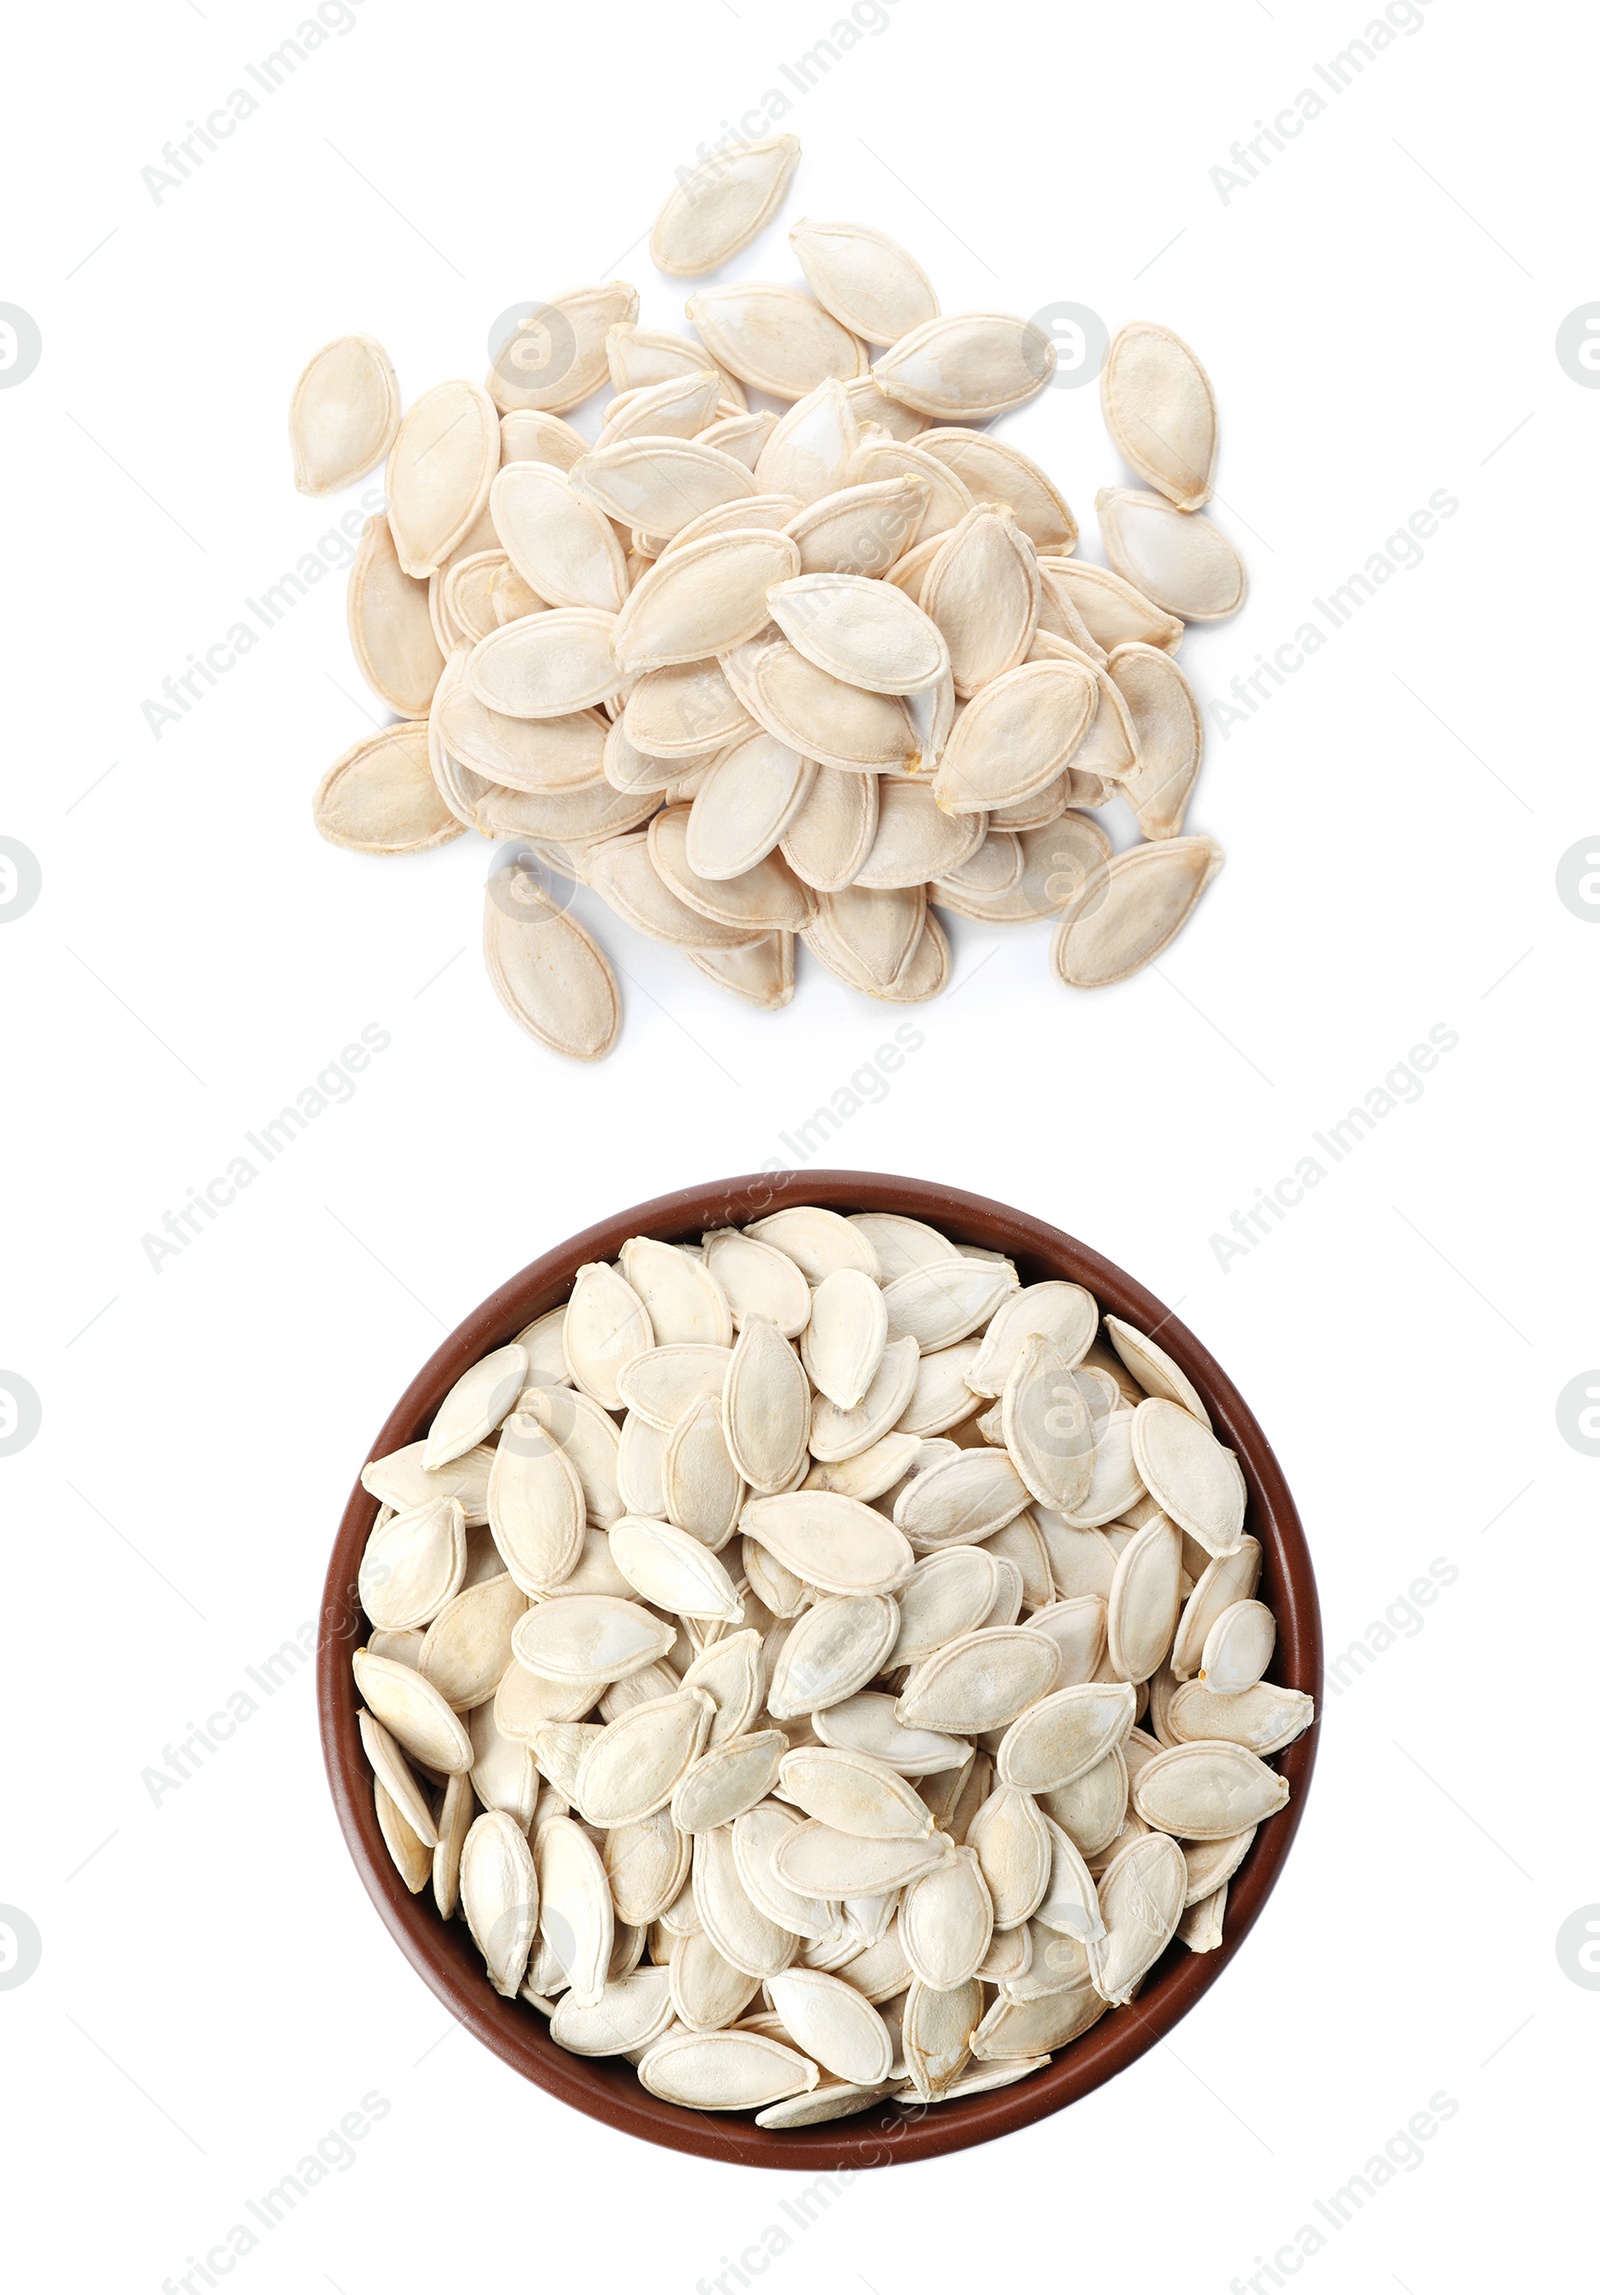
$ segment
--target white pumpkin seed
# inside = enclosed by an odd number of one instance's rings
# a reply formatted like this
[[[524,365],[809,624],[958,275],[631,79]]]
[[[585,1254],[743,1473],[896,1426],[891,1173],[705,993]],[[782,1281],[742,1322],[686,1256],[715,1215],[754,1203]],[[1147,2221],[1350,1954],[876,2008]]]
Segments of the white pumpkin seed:
[[[1059,1655],[1052,1641],[1024,1627],[982,1628],[956,1638],[912,1670],[896,1704],[896,1717],[903,1725],[963,1734],[1004,1728],[1051,1690],[1059,1669]]]
[[[725,655],[757,636],[768,623],[767,591],[799,570],[799,549],[785,533],[737,528],[731,533],[711,533],[669,554],[637,582],[619,616],[611,638],[618,661],[630,674]],[[741,705],[764,724],[768,723],[735,685]]]
[[[745,1482],[757,1493],[773,1493],[786,1489],[803,1468],[811,1419],[810,1388],[798,1357],[776,1324],[760,1314],[750,1314],[743,1322],[727,1368],[722,1400],[724,1429],[729,1453]]]
[[[400,564],[413,578],[426,578],[447,561],[473,530],[488,502],[491,483],[499,466],[500,439],[498,415],[487,394],[469,381],[442,382],[417,400],[402,418],[390,449],[387,474],[388,516]]]
[[[614,1941],[614,1917],[610,1892],[598,1850],[583,1827],[567,1816],[556,1816],[536,1828],[532,1846],[537,1881],[539,1933],[549,1957],[568,1980],[574,2001],[580,2006],[596,2006],[604,1992]]]
[[[1167,329],[1143,320],[1121,327],[1113,338],[1100,376],[1102,408],[1114,444],[1140,476],[1183,511],[1197,511],[1209,499],[1217,444],[1217,414],[1209,379],[1189,346]]]
[[[639,2081],[651,2093],[667,2101],[704,2110],[750,2110],[812,2091],[820,2079],[817,2064],[781,2042],[751,2032],[691,2031],[658,2040],[637,2063]]]
[[[1103,2000],[1114,2006],[1124,2004],[1172,1939],[1183,1909],[1187,1885],[1186,1867],[1177,1843],[1158,1831],[1133,1841],[1109,1865],[1100,1880],[1099,1900],[1106,1934],[1088,1945],[1091,1981]]]
[[[696,276],[716,269],[753,240],[777,212],[799,160],[799,138],[785,135],[724,147],[681,174],[657,218],[650,240],[650,254],[658,269],[672,276]]]
[[[951,669],[944,636],[929,616],[893,585],[853,573],[805,572],[775,586],[768,595],[770,615],[791,643],[808,661],[833,677],[877,694],[900,695],[926,691]]]
[[[903,1533],[874,1508],[832,1492],[800,1491],[782,1495],[758,1496],[748,1502],[741,1517],[741,1529],[809,1585],[835,1595],[889,1594],[909,1577],[915,1559]]]
[[[938,314],[938,300],[929,280],[907,251],[886,235],[866,225],[801,218],[788,235],[809,287],[840,325],[874,345],[885,346]]]
[[[1162,494],[1126,489],[1102,489],[1095,498],[1102,539],[1113,569],[1160,608],[1188,622],[1224,618],[1240,610],[1248,588],[1243,562],[1225,536],[1203,515],[1176,509]]]
[[[622,281],[570,289],[538,306],[519,322],[498,352],[486,386],[502,413],[526,408],[557,415],[580,403],[604,382],[608,373],[608,338],[612,328],[631,327],[639,312],[638,292]]]
[[[898,1632],[898,1610],[892,1598],[884,1595],[855,1595],[821,1598],[796,1617],[771,1668],[767,1696],[768,1711],[778,1720],[813,1714],[854,1695],[879,1673]]]
[[[468,1731],[434,1686],[405,1664],[379,1656],[364,1647],[352,1653],[352,1670],[358,1692],[371,1712],[410,1757],[426,1767],[448,1773],[465,1772],[472,1764],[472,1746]]]
[[[543,462],[517,462],[501,469],[491,486],[490,505],[496,528],[512,564],[539,597],[556,606],[596,608],[615,615],[628,597],[628,582],[624,554],[611,521],[567,483],[565,471]]]
[[[1158,1513],[1134,1535],[1120,1556],[1107,1607],[1107,1658],[1118,1679],[1132,1684],[1147,1681],[1170,1649],[1181,1606],[1182,1536],[1175,1523]]]
[[[675,1640],[674,1630],[638,1604],[613,1597],[579,1596],[535,1605],[520,1618],[513,1634],[513,1652],[521,1666],[559,1682],[618,1681],[665,1656]]]
[[[972,313],[930,319],[901,336],[874,366],[875,380],[892,398],[945,422],[980,422],[1024,403],[1048,383],[1056,367],[1056,351],[1050,339],[1036,324],[1003,314]]]
[[[486,967],[498,997],[519,1025],[548,1048],[585,1061],[604,1056],[614,1042],[621,1022],[615,982],[604,956],[582,926],[547,897],[530,867],[513,861],[489,880],[484,911],[484,953]]]
[[[1263,1757],[1280,1750],[1306,1731],[1315,1717],[1314,1700],[1306,1693],[1263,1682],[1231,1696],[1218,1695],[1197,1680],[1177,1685],[1166,1711],[1170,1735],[1180,1744],[1206,1739],[1239,1744],[1252,1753]]]
[[[289,423],[296,486],[307,495],[321,496],[337,492],[372,470],[389,452],[400,422],[400,401],[397,377],[384,347],[369,335],[350,335],[332,341],[312,356],[298,380],[291,404]]]
[[[862,345],[811,296],[795,288],[777,284],[747,283],[707,290],[687,299],[686,313],[714,358],[742,381],[781,399],[798,400],[830,376],[846,381],[865,372],[867,361]]]
[[[929,429],[921,433],[916,443],[961,478],[977,505],[1009,508],[1018,526],[1039,552],[1070,551],[1076,546],[1078,528],[1069,507],[1043,470],[1019,449],[988,434],[958,427]]]
[[[1087,1683],[1056,1689],[1038,1699],[1014,1721],[998,1751],[996,1765],[1000,1780],[1032,1792],[1048,1792],[1073,1783],[1123,1742],[1133,1725],[1137,1701],[1132,1685],[1125,1681]],[[1045,1638],[1028,1629],[1036,1640]]]
[[[1162,1511],[1215,1557],[1233,1553],[1240,1545],[1247,1493],[1237,1459],[1184,1406],[1156,1396],[1141,1403],[1133,1416],[1132,1442],[1139,1473]]]
[[[1145,1764],[1133,1788],[1133,1804],[1141,1817],[1164,1832],[1199,1841],[1226,1839],[1255,1825],[1285,1806],[1290,1796],[1288,1781],[1266,1766],[1264,1761],[1241,1745],[1219,1740],[1202,1740],[1164,1750]]]

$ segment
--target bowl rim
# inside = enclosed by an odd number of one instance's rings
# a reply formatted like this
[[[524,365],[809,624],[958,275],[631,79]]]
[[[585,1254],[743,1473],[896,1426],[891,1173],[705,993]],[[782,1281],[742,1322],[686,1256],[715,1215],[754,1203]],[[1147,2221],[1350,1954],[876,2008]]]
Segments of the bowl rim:
[[[319,1726],[328,1781],[344,1840],[367,1892],[405,1956],[451,2013],[506,2064],[561,2101],[628,2133],[688,2154],[741,2165],[841,2173],[941,2155],[1018,2130],[1091,2093],[1161,2040],[1216,1981],[1250,1932],[1280,1874],[1303,1814],[1322,1716],[1322,1643],[1315,1573],[1298,1513],[1272,1446],[1232,1382],[1197,1338],[1131,1275],[1071,1235],[991,1198],[905,1176],[835,1169],[754,1173],[679,1190],[624,1209],[545,1251],[476,1307],[428,1359],[389,1414],[367,1454],[370,1460],[420,1438],[440,1400],[464,1369],[563,1299],[579,1265],[615,1259],[623,1241],[638,1233],[678,1242],[796,1205],[904,1213],[1017,1259],[1025,1281],[1054,1278],[1083,1282],[1103,1308],[1159,1339],[1200,1391],[1219,1433],[1237,1452],[1251,1501],[1250,1530],[1263,1546],[1263,1586],[1279,1624],[1273,1672],[1281,1682],[1317,1698],[1317,1721],[1273,1761],[1292,1786],[1289,1806],[1261,1828],[1229,1886],[1226,1935],[1218,1949],[1197,1955],[1174,1940],[1131,2005],[1110,2011],[1040,2073],[951,2104],[882,2103],[855,2117],[784,2131],[760,2129],[748,2115],[697,2113],[649,2095],[625,2060],[578,2058],[555,2045],[537,2011],[492,1991],[463,1921],[441,1922],[428,1889],[413,1898],[394,1867],[377,1825],[370,1768],[361,1747],[350,1658],[365,1636],[355,1580],[378,1503],[357,1479],[344,1510],[326,1575],[317,1650]]]

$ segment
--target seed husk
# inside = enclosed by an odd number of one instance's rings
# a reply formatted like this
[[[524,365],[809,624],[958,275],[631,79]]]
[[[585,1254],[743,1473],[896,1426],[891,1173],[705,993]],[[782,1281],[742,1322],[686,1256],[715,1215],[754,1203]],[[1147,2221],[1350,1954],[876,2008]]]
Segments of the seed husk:
[[[502,413],[526,408],[556,416],[579,404],[608,378],[608,338],[613,327],[630,325],[638,318],[638,292],[624,281],[571,288],[537,307],[517,325],[498,352],[486,386]]]
[[[729,146],[681,174],[658,216],[651,234],[650,253],[657,268],[671,276],[697,276],[716,269],[753,240],[778,210],[800,157],[800,140],[790,134]]]
[[[1138,474],[1184,512],[1199,510],[1210,497],[1217,442],[1217,414],[1209,377],[1190,348],[1170,330],[1149,322],[1137,322],[1120,328],[1111,343],[1100,377],[1103,412],[1114,443]]]
[[[1227,538],[1203,515],[1178,510],[1160,494],[1128,489],[1102,489],[1096,499],[1102,537],[1114,570],[1143,592],[1154,605],[1188,622],[1225,618],[1241,608],[1248,588],[1243,563]]]
[[[1123,981],[1161,954],[1184,924],[1200,896],[1224,863],[1221,850],[1209,837],[1193,836],[1137,846],[1098,866],[1064,909],[1052,945],[1052,967],[1065,986],[1097,988]]]
[[[311,356],[295,387],[289,421],[296,487],[310,496],[335,493],[370,471],[388,454],[400,422],[399,384],[386,350],[372,337],[358,334],[338,338]]]

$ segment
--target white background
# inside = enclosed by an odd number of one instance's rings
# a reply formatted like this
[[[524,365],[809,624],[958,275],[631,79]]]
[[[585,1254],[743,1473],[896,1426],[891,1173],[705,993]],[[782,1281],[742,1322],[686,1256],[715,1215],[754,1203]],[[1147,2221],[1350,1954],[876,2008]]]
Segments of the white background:
[[[1172,324],[1206,360],[1225,420],[1217,518],[1248,555],[1254,590],[1240,618],[1186,639],[1183,661],[1209,704],[1443,489],[1459,510],[1246,724],[1212,740],[1190,822],[1222,840],[1229,867],[1156,972],[1093,998],[1054,985],[1040,930],[957,930],[956,990],[912,1015],[927,1042],[834,1140],[828,1161],[949,1179],[1071,1228],[1149,1283],[1219,1355],[1277,1444],[1309,1526],[1332,1653],[1346,1649],[1438,1557],[1458,1576],[1329,1708],[1307,1823],[1250,1944],[1172,2040],[1089,2100],[996,2146],[856,2181],[766,2273],[781,2290],[970,2288],[976,2275],[1234,2287],[1442,2091],[1458,2110],[1304,2269],[1318,2293],[1561,2282],[1600,2004],[1557,1965],[1557,1928],[1600,1894],[1588,1769],[1597,1463],[1561,1440],[1556,1395],[1600,1358],[1591,1227],[1595,929],[1557,899],[1558,860],[1599,827],[1588,678],[1599,401],[1556,362],[1557,325],[1593,296],[1591,33],[1577,10],[1431,4],[1337,97],[1312,72],[1361,33],[1371,5],[894,6],[802,97],[780,73],[831,31],[828,1],[701,0],[567,12],[374,0],[159,203],[140,173],[296,28],[294,5],[157,0],[139,10],[31,11],[10,33],[4,298],[38,321],[43,359],[0,403],[7,496],[8,733],[1,830],[38,856],[42,897],[0,935],[11,1110],[0,1363],[39,1392],[43,1431],[0,1465],[5,1499],[7,1813],[0,1894],[39,1928],[42,1962],[0,1998],[6,2244],[19,2285],[160,2289],[371,2093],[389,2110],[286,2224],[236,2265],[246,2293],[585,2282],[694,2290],[762,2236],[801,2179],[686,2161],[573,2115],[458,2033],[380,1929],[338,1836],[319,1765],[309,1669],[157,1806],[140,1775],[311,1616],[343,1495],[389,1405],[449,1327],[523,1262],[613,1207],[766,1162],[902,1020],[808,969],[789,1011],[758,1016],[607,920],[628,1009],[616,1054],[591,1071],[542,1054],[493,1002],[475,950],[486,847],[370,862],[318,842],[309,792],[369,718],[333,574],[158,743],[140,709],[337,521],[291,488],[284,411],[309,351],[352,328],[385,341],[407,392],[483,369],[489,323],[510,304],[618,273],[639,283],[647,323],[682,323],[639,242],[677,167],[776,87],[805,154],[784,218],[735,269],[788,278],[795,215],[860,215],[913,247],[951,310],[1081,304]],[[140,1241],[370,1022],[393,1039],[358,1085],[180,1255],[153,1271]],[[1224,1270],[1210,1240],[1440,1024],[1459,1044],[1296,1209]],[[1060,479],[1097,557],[1092,499],[1119,471],[1092,390],[1053,389],[1002,427]],[[1309,86],[1329,100],[1299,139],[1224,201],[1209,172]]]

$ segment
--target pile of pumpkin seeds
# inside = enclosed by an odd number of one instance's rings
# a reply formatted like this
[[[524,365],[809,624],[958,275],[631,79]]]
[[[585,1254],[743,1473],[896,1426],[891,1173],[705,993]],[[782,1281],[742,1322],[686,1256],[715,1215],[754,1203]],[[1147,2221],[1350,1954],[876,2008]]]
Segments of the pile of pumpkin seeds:
[[[764,2127],[806,2126],[900,2097],[954,2099],[1027,2077],[1136,1992],[1174,1938],[1198,1953],[1221,1943],[1230,1877],[1290,1789],[1269,1761],[1312,1723],[1312,1698],[1266,1680],[1276,1641],[1241,1471],[1180,1366],[1069,1280],[1022,1284],[1011,1261],[900,1215],[793,1207],[684,1245],[641,1236],[578,1272],[566,1301],[467,1370],[441,1404],[424,1440],[367,1464],[361,1480],[381,1504],[358,1576],[369,1633],[352,1660],[380,1827],[405,1885],[467,1923],[495,1990],[548,2019],[552,2039],[580,2056],[625,2056],[652,2095],[708,2110],[753,2110]]]
[[[383,346],[360,334],[324,346],[299,378],[290,420],[297,484],[314,495],[342,488],[387,458],[387,512],[370,519],[349,582],[349,632],[362,675],[399,720],[336,759],[315,793],[316,826],[334,843],[372,854],[426,851],[470,830],[515,848],[490,873],[482,932],[487,973],[511,1016],[551,1050],[593,1060],[613,1045],[622,1009],[611,964],[571,911],[572,885],[590,886],[617,915],[750,1005],[773,1010],[793,996],[796,939],[848,986],[898,1002],[926,1000],[949,978],[950,948],[936,911],[997,924],[1056,918],[1051,961],[1062,983],[1086,989],[1122,981],[1166,948],[1223,860],[1213,839],[1181,832],[1203,749],[1203,718],[1175,655],[1186,624],[1235,612],[1246,580],[1233,546],[1205,515],[1218,439],[1213,390],[1194,352],[1163,326],[1135,321],[1112,339],[1100,381],[1108,430],[1143,487],[1104,489],[1096,500],[1107,567],[1077,558],[1077,520],[1046,471],[985,427],[1049,383],[1056,349],[1037,324],[989,311],[948,316],[914,257],[870,226],[805,218],[788,235],[805,282],[714,284],[687,298],[691,336],[639,327],[639,294],[623,281],[580,287],[534,309],[499,352],[486,383],[444,381],[405,410]],[[719,152],[679,180],[654,228],[652,258],[672,278],[718,270],[773,218],[799,159],[796,138],[781,136]],[[1094,813],[1119,798],[1141,839],[1117,854]],[[610,385],[593,441],[563,417]]]

